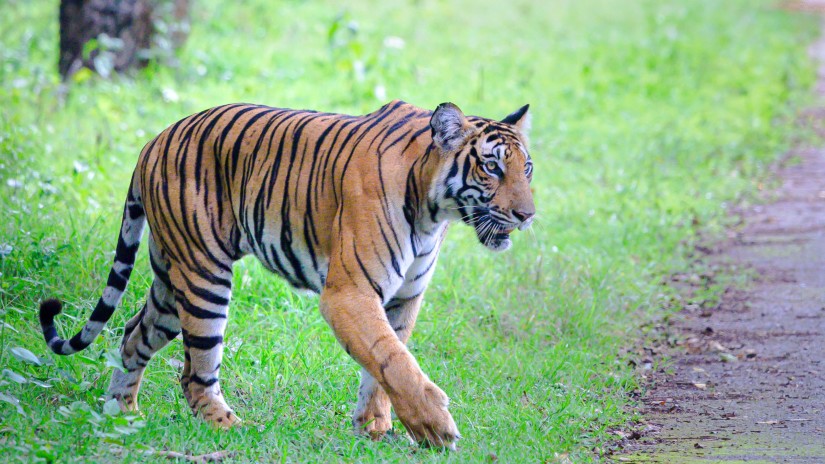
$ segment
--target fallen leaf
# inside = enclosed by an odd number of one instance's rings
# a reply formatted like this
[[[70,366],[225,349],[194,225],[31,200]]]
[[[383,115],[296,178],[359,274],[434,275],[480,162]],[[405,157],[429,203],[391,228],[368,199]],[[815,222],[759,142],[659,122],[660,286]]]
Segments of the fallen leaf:
[[[694,383],[693,385],[697,388],[701,390],[706,390],[707,386],[705,383]]]
[[[708,345],[711,350],[719,352],[725,352],[729,350],[726,348],[718,342],[716,341],[710,341]]]
[[[688,353],[695,354],[701,352],[704,344],[699,338],[695,337],[690,337],[692,338],[687,339],[685,343]]]
[[[558,454],[560,453],[554,453],[554,457],[555,457],[557,463],[564,464],[571,464],[572,462],[570,459],[568,454],[566,453]]]

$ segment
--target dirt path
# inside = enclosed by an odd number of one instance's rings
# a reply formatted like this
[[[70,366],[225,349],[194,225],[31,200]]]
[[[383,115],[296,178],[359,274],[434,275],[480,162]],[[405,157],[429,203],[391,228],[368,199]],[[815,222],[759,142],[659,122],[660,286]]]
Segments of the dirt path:
[[[782,183],[773,202],[743,211],[744,227],[730,243],[708,257],[708,262],[757,274],[756,281],[743,288],[727,290],[718,309],[682,311],[667,329],[682,345],[674,351],[673,375],[654,374],[654,387],[643,398],[645,416],[652,433],[645,434],[636,444],[637,454],[619,461],[671,462],[774,462],[825,463],[825,149],[798,149],[777,173]],[[823,35],[811,49],[821,64],[818,91],[825,96],[825,28]],[[811,112],[811,121],[825,127],[825,108]]]

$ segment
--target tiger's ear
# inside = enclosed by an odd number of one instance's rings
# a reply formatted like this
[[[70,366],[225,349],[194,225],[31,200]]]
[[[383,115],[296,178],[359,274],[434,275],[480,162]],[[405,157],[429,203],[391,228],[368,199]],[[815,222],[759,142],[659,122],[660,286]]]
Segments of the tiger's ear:
[[[435,143],[444,153],[452,153],[459,149],[474,132],[474,128],[468,123],[462,111],[454,104],[447,102],[439,105],[434,112],[430,120],[432,136]]]
[[[528,111],[529,103],[504,118],[501,122],[515,126],[521,134],[527,137],[531,126],[531,115]]]

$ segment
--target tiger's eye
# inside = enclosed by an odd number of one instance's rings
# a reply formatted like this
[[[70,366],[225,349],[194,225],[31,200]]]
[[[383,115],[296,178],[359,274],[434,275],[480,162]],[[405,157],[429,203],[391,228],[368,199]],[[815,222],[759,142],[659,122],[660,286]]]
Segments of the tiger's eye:
[[[487,161],[484,166],[487,171],[491,173],[494,173],[498,168],[498,163],[494,161]]]

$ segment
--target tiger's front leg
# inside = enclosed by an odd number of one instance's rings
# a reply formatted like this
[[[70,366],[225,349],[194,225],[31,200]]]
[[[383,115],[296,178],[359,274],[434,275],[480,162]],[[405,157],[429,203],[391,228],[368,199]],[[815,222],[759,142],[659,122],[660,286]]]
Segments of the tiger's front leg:
[[[344,348],[380,385],[389,398],[401,422],[416,441],[425,444],[453,449],[460,436],[455,423],[447,408],[449,400],[445,393],[424,374],[415,359],[391,327],[379,296],[368,281],[370,270],[365,267],[360,275],[345,267],[342,259],[331,261],[329,275],[321,295],[320,310]],[[385,404],[376,404],[383,413],[387,412]],[[354,243],[345,237],[341,243]],[[353,255],[352,262],[358,262]]]
[[[357,404],[353,416],[353,423],[356,433],[368,434],[374,440],[380,439],[386,432],[392,428],[391,413],[391,400],[380,384],[365,368],[361,370],[361,382],[358,392]],[[390,325],[401,342],[406,344],[412,332],[423,298],[423,293],[415,297],[407,299],[393,299],[384,307]]]

